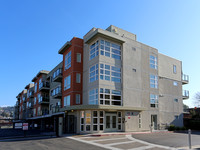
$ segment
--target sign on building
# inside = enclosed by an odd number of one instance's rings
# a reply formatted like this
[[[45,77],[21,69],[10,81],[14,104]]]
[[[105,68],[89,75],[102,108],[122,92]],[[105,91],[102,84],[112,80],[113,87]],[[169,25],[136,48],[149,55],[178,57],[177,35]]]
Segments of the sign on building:
[[[22,123],[15,123],[15,129],[22,129]]]
[[[23,130],[28,130],[28,123],[23,123]]]

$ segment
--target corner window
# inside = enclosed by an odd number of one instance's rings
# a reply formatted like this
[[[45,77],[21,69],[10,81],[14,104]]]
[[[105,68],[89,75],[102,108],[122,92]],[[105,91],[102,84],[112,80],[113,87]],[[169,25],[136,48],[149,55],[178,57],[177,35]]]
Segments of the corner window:
[[[76,83],[81,83],[81,74],[80,73],[76,73]]]
[[[150,55],[150,68],[157,69],[158,68],[157,61],[157,57],[152,55]]]
[[[176,74],[177,72],[177,70],[176,65],[173,65],[173,73]]]
[[[77,56],[76,59],[77,62],[81,63],[81,53],[77,53],[76,56]]]
[[[69,69],[71,66],[71,51],[69,52],[65,55],[65,70]]]
[[[80,94],[76,94],[76,104],[80,104]]]
[[[150,94],[150,106],[156,108],[158,108],[158,96],[153,94]]]
[[[117,44],[113,43],[103,40],[101,40],[100,45],[100,54],[105,56],[114,58],[115,59],[121,60],[121,46]]]
[[[89,104],[92,105],[97,105],[98,103],[98,89],[93,89],[89,91]]]
[[[90,60],[94,58],[99,55],[99,42],[97,41],[91,45],[90,48]]]
[[[64,90],[66,90],[70,88],[71,86],[71,75],[67,76],[64,80]]]
[[[64,98],[64,106],[70,106],[70,95],[69,95],[65,97]]]
[[[90,66],[90,71],[89,78],[90,82],[94,82],[94,81],[98,80],[98,64],[96,64],[97,65],[93,65],[91,68]]]
[[[156,75],[152,75],[151,73],[150,78],[150,87],[152,88],[156,88],[157,90],[158,86],[158,77]]]

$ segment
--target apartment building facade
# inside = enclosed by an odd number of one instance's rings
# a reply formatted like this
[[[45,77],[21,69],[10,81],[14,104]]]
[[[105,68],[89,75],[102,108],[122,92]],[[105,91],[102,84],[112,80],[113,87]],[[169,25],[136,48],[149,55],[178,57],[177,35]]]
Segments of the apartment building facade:
[[[43,110],[50,110],[45,114],[40,112],[42,105],[35,104],[34,108],[35,116],[50,117],[58,115],[57,123],[61,124],[65,131],[73,130],[77,133],[105,132],[120,131],[145,131],[161,129],[162,126],[173,124],[177,126],[183,126],[183,99],[188,99],[189,95],[188,91],[183,91],[182,85],[189,83],[189,76],[183,74],[182,69],[182,62],[173,58],[160,54],[157,49],[144,44],[137,41],[136,35],[112,25],[105,30],[97,28],[92,28],[82,39],[78,38],[72,38],[72,40],[65,43],[58,53],[63,55],[63,60],[51,72],[41,72],[32,80],[34,83],[34,98],[38,96],[41,92],[45,92],[46,97],[49,96],[48,105],[43,105]],[[40,91],[40,86],[43,82],[49,86]]]

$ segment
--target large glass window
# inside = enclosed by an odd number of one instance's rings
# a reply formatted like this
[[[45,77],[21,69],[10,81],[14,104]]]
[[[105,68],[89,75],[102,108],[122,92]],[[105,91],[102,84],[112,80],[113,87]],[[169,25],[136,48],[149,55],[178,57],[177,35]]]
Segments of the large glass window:
[[[91,129],[91,111],[86,111],[86,131],[90,131]]]
[[[158,65],[157,64],[157,57],[152,55],[150,55],[150,68],[157,69]]]
[[[58,86],[51,91],[51,96],[54,96],[59,94],[60,92],[61,94],[61,86],[60,85]]]
[[[117,44],[113,43],[103,40],[101,40],[100,45],[100,54],[105,56],[114,58],[115,59],[121,60],[121,46]]]
[[[92,105],[97,105],[98,103],[98,89],[93,89],[89,91],[89,104]]]
[[[121,91],[117,90],[113,90],[100,88],[100,104],[103,105],[117,105],[121,106],[122,104],[122,100]]]
[[[67,76],[64,80],[64,90],[66,90],[70,88],[71,86],[71,75]]]
[[[64,106],[70,106],[70,95],[66,96],[64,98]]]
[[[105,80],[119,83],[121,82],[121,69],[117,67],[108,65],[106,64],[100,64],[100,78],[101,80]]]
[[[153,107],[158,108],[158,96],[153,94],[150,94],[150,106]]]
[[[90,82],[94,82],[94,81],[98,80],[98,64],[96,64],[91,67],[90,68],[90,72],[89,76]]]
[[[42,78],[39,80],[39,90],[42,86],[43,88]]]
[[[85,116],[84,111],[80,111],[80,130],[83,131],[84,131],[84,125],[85,121],[84,118]]]
[[[99,42],[97,41],[91,45],[90,48],[90,60],[94,58],[99,55]]]
[[[69,69],[71,66],[71,51],[69,52],[65,55],[65,70]]]
[[[97,131],[98,129],[98,112],[97,111],[93,111],[93,131]]]
[[[38,96],[38,103],[40,103],[42,101],[42,97],[40,93],[36,96]]]
[[[158,88],[158,77],[156,75],[152,75],[151,73],[150,78],[150,87],[153,88]]]
[[[34,105],[36,105],[37,99],[38,98],[34,97]]]
[[[62,74],[62,69],[60,68],[56,70],[53,74],[53,79]]]

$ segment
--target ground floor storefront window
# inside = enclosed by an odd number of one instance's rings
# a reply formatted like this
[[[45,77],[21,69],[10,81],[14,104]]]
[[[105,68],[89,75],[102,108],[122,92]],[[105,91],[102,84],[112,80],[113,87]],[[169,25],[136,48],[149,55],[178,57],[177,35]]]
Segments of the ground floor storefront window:
[[[120,112],[108,112],[101,110],[103,111],[91,110],[87,110],[83,111],[80,111],[80,131],[83,132],[93,132],[110,131],[118,131],[122,130],[122,113]]]

